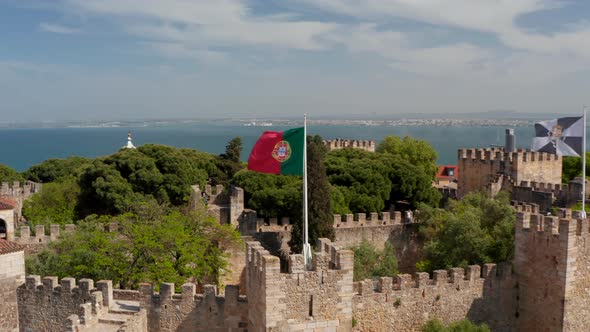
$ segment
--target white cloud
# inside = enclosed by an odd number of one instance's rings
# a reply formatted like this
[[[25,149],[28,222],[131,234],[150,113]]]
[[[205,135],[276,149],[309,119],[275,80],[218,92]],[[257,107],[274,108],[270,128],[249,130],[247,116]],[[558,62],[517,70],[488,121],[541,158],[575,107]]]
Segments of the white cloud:
[[[321,50],[324,46],[317,40],[321,35],[335,28],[336,24],[315,21],[295,20],[287,13],[282,15],[256,16],[251,13],[246,1],[232,0],[197,0],[193,1],[175,0],[65,0],[66,7],[86,15],[108,15],[120,18],[119,22],[129,31],[147,39],[156,39],[187,43],[192,47],[196,44],[218,45],[227,46],[238,45],[276,47],[306,50]]]
[[[39,28],[41,31],[54,33],[63,34],[77,34],[83,32],[79,29],[65,26],[57,24],[47,23],[43,22],[39,24]]]

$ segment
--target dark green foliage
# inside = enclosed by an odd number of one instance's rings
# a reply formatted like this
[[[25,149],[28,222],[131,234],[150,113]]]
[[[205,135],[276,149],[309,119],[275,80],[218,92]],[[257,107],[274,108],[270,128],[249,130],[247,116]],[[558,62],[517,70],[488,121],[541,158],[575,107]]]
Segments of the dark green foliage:
[[[79,199],[78,210],[78,214],[81,218],[91,214],[118,214],[127,210],[133,201],[138,198],[133,191],[131,184],[123,177],[114,164],[107,164],[98,158],[82,173],[79,179],[79,184],[81,189]]]
[[[68,178],[63,178],[62,181],[43,184],[41,191],[35,194],[29,199],[24,202],[23,211],[23,215],[31,226],[39,224],[47,225],[52,224],[62,224],[73,223],[76,219],[76,209],[77,201],[80,189],[75,178],[72,177]]]
[[[489,327],[485,324],[478,325],[466,319],[454,322],[446,326],[436,318],[427,322],[422,328],[422,332],[490,332]]]
[[[52,242],[47,249],[27,262],[28,273],[49,275],[92,278],[96,280],[110,279],[124,288],[136,287],[139,282],[151,282],[157,284],[165,281],[181,284],[190,279],[199,282],[217,282],[227,267],[227,258],[219,244],[240,244],[239,235],[228,225],[221,225],[214,219],[206,215],[204,211],[180,211],[176,209],[168,210],[158,205],[153,201],[132,205],[132,211],[116,217],[101,217],[91,216],[80,222],[75,232],[64,235],[61,241]],[[106,222],[118,222],[118,232],[105,232],[103,228]]]
[[[47,183],[61,180],[65,178],[73,177],[77,177],[83,172],[84,168],[88,166],[92,163],[91,159],[75,156],[64,159],[49,159],[31,167],[23,173],[24,177],[29,180],[36,182]]]
[[[0,182],[3,182],[24,181],[24,177],[15,170],[5,165],[1,164],[0,165]]]
[[[395,136],[386,136],[383,140],[377,147],[376,152],[394,155],[421,169],[427,176],[432,177],[436,176],[437,168],[436,164],[437,158],[437,153],[429,143],[423,140],[419,140],[408,136],[402,138]]]
[[[495,199],[488,198],[485,193],[470,193],[460,201],[452,201],[447,210],[435,209],[425,206],[420,207],[418,218],[420,222],[420,234],[425,241],[426,260],[419,263],[418,268],[429,272],[436,269],[447,269],[453,267],[463,267],[468,265],[507,261],[513,258],[514,252],[514,229],[515,215],[510,205],[508,193],[498,194]]]
[[[84,217],[91,214],[109,214],[113,215],[128,211],[130,205],[138,201],[143,201],[151,197],[163,204],[181,205],[187,202],[192,192],[191,186],[197,184],[204,186],[210,176],[218,176],[219,172],[214,161],[215,157],[209,154],[190,149],[181,149],[165,146],[148,144],[135,149],[123,149],[116,153],[106,157],[95,159],[89,166],[85,167],[79,178],[79,182],[81,189],[78,208],[79,217]]]
[[[356,212],[370,212],[381,211],[385,208],[385,203],[389,198],[392,186],[389,176],[391,172],[391,168],[386,164],[384,159],[381,154],[372,153],[357,149],[342,149],[328,153],[326,159],[326,169],[329,181],[333,186],[337,187],[339,191],[344,197],[344,201],[349,210]]]
[[[379,251],[369,242],[363,239],[360,245],[352,248],[354,252],[354,281],[358,281],[371,278],[388,276],[393,277],[398,274],[398,265],[393,246],[389,243],[385,243],[385,248],[381,251]]]
[[[332,200],[330,190],[330,185],[327,178],[324,160],[327,151],[319,135],[307,136],[307,167],[308,189],[308,203],[309,243],[314,246],[319,238],[325,238],[334,239],[332,204]],[[300,252],[302,249],[302,223],[292,223],[293,227],[292,238],[290,245],[294,252]]]
[[[257,211],[258,215],[262,217],[301,217],[302,213],[302,180],[300,176],[289,176],[259,173],[247,170],[242,170],[236,173],[231,183],[244,189],[245,201],[246,206]]]
[[[208,178],[208,173],[216,170],[213,160],[213,156],[208,154],[189,149],[178,149],[168,146],[148,144],[140,147],[136,150],[153,159],[158,170],[163,176],[163,188],[166,192],[169,198],[171,203],[176,205],[184,203],[190,197],[191,191],[190,186],[196,184],[203,186]]]
[[[241,137],[236,137],[231,140],[230,140],[226,146],[226,148],[225,153],[220,155],[220,158],[234,163],[240,163],[241,157],[241,152],[243,148]]]
[[[431,171],[434,164],[430,160],[426,162],[411,161],[402,154],[395,154],[395,149],[391,152],[377,153],[372,153],[356,149],[343,149],[328,153],[325,163],[329,180],[334,188],[332,192],[335,211],[340,213],[357,212],[367,213],[381,211],[400,201],[408,203],[411,208],[415,208],[422,202],[436,207],[441,197],[437,190],[432,187],[434,176]],[[419,144],[420,148],[424,144]]]
[[[241,161],[241,152],[243,148],[242,141],[240,137],[236,137],[229,141],[226,147],[225,153],[221,154],[215,161],[217,167],[220,171],[218,174],[219,176],[213,179],[216,183],[220,183],[226,185],[228,184],[230,179],[239,171],[244,168],[244,164]]]
[[[564,156],[562,164],[562,183],[568,183],[576,177],[582,176],[582,157],[576,157]],[[586,167],[586,176],[590,175],[590,162],[587,162]],[[586,156],[587,160],[590,160],[590,152],[586,152]]]
[[[432,175],[425,173],[424,169],[406,160],[399,156],[392,156],[390,163],[392,170],[389,177],[392,184],[392,189],[390,195],[389,202],[394,205],[399,201],[406,201],[412,209],[416,209],[421,202],[432,206],[437,206],[441,198],[441,194],[432,185],[433,178]]]

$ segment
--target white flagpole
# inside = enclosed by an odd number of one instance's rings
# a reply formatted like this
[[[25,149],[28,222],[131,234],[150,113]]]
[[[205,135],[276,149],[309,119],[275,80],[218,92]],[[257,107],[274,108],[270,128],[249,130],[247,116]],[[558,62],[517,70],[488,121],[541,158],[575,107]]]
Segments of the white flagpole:
[[[582,213],[582,217],[585,218],[586,217],[585,206],[586,181],[586,126],[586,106],[584,106],[583,113],[583,123],[584,127],[582,147],[582,154],[583,152],[582,161]]]
[[[311,249],[309,244],[308,233],[308,204],[307,181],[307,148],[306,144],[307,140],[306,125],[307,114],[304,114],[304,131],[303,160],[303,224],[303,254],[305,262],[306,267],[309,271],[311,268]]]

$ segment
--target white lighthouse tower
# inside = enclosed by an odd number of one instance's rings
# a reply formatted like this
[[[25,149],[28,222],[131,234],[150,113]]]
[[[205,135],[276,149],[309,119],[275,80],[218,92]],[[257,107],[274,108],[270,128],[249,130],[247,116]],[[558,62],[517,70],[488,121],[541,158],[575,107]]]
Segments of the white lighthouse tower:
[[[132,135],[130,130],[128,133],[127,142],[125,146],[123,148],[130,149],[134,149],[137,148],[133,145],[132,140]]]

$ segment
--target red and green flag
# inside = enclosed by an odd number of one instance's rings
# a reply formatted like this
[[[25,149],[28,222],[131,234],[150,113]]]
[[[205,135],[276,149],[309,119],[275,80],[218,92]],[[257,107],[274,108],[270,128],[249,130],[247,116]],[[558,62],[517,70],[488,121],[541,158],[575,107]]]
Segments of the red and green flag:
[[[248,160],[248,169],[259,172],[266,173],[289,175],[303,175],[304,134],[304,127],[286,130],[282,132],[268,131],[264,132],[255,144]]]

